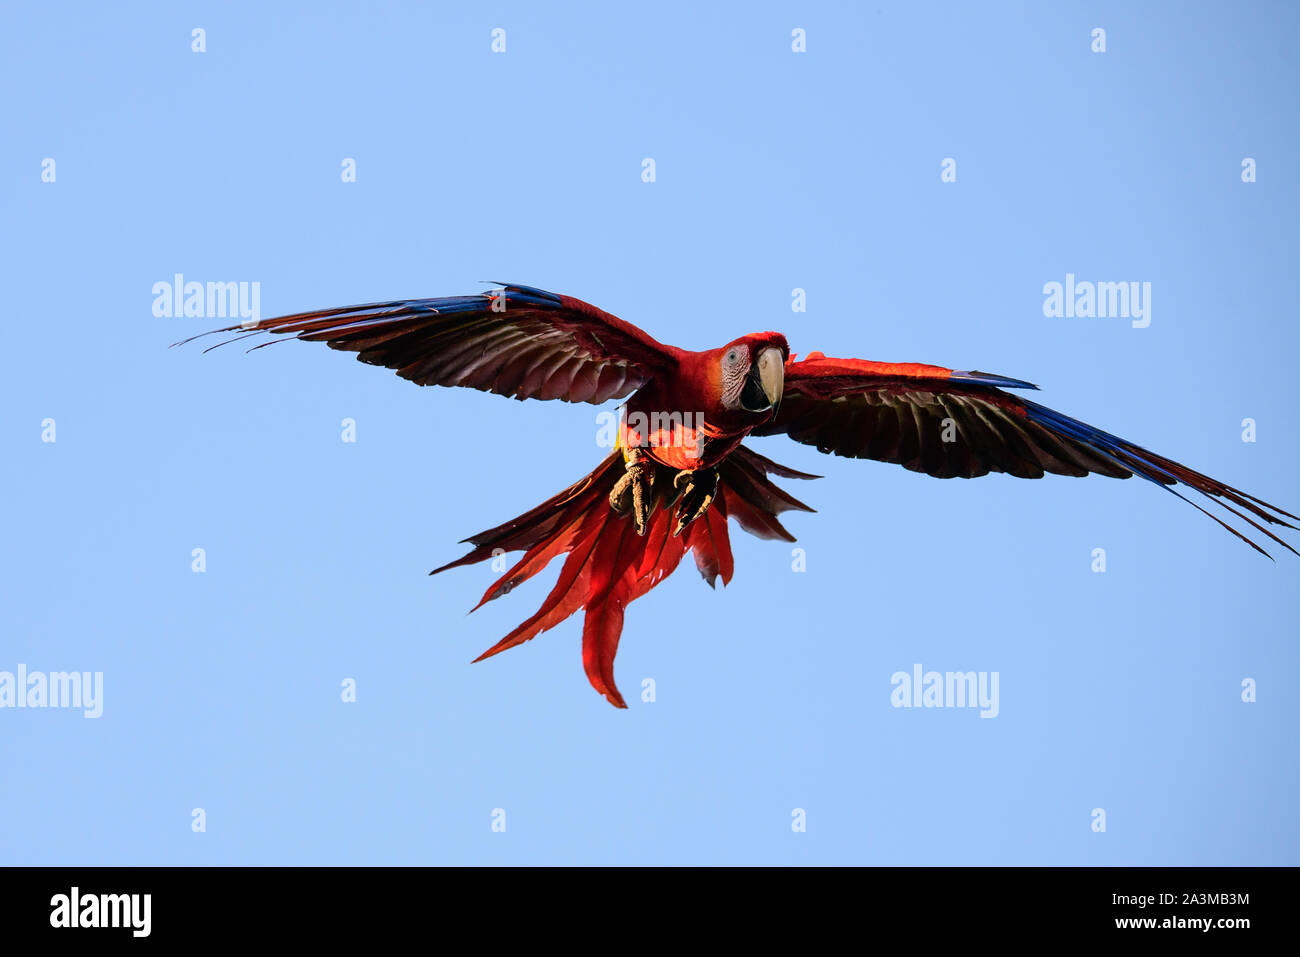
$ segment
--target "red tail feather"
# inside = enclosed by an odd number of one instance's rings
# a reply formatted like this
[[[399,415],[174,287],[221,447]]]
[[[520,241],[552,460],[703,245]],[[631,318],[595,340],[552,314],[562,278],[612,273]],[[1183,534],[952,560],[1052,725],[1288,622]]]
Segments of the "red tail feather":
[[[490,559],[496,550],[525,552],[518,562],[487,589],[477,607],[505,594],[540,571],[557,555],[568,553],[558,579],[539,610],[475,660],[486,658],[522,643],[560,623],[581,608],[587,609],[583,631],[583,664],[590,683],[615,707],[627,707],[614,681],[613,668],[627,605],[656,586],[675,570],[688,550],[694,552],[698,569],[711,587],[720,575],[725,586],[734,572],[727,520],[735,516],[745,529],[767,537],[776,529],[788,537],[775,516],[788,509],[812,510],[770,483],[768,473],[800,478],[815,477],[788,470],[741,446],[720,469],[717,495],[707,512],[675,537],[671,534],[677,516],[672,470],[661,468],[654,481],[655,499],[644,537],[636,535],[629,516],[614,513],[607,497],[624,470],[620,452],[611,453],[590,475],[520,517],[467,539],[474,547],[465,557],[436,569],[433,573]]]

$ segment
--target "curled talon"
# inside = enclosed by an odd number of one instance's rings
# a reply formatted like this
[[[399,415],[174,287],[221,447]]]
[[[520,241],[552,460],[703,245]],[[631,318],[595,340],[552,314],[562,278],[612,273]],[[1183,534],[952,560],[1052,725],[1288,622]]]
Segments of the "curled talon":
[[[705,513],[716,495],[718,476],[717,469],[710,468],[695,470],[683,470],[674,478],[674,485],[679,489],[685,486],[681,496],[676,523],[673,533],[674,538],[679,536],[685,527]]]

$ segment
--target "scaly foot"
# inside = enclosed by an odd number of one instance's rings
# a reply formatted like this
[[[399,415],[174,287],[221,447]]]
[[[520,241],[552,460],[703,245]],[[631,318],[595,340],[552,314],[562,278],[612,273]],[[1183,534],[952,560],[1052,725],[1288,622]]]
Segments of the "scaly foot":
[[[627,456],[625,473],[614,486],[609,495],[609,503],[617,514],[626,514],[631,508],[635,529],[638,535],[644,536],[652,502],[652,484],[655,464],[638,449],[631,449]]]

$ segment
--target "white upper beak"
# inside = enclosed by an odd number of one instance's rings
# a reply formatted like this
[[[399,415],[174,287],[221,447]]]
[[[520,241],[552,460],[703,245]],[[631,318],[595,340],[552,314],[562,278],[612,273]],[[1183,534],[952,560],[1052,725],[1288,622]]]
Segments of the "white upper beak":
[[[779,405],[782,397],[784,380],[784,362],[782,351],[776,347],[767,347],[758,356],[758,372],[761,386],[771,405],[775,407]]]

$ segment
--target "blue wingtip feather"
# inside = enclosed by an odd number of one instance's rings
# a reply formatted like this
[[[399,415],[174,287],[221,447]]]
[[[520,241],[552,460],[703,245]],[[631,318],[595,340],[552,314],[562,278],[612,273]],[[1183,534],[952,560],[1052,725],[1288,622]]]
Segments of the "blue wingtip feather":
[[[959,372],[953,371],[949,381],[990,386],[998,388],[1022,389],[1038,391],[1039,387],[1033,383],[1000,375],[985,373],[977,371]]]

